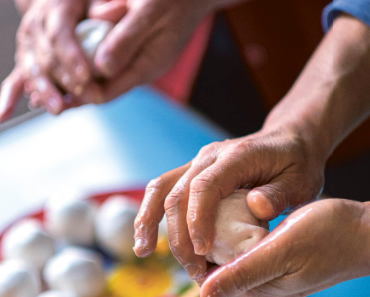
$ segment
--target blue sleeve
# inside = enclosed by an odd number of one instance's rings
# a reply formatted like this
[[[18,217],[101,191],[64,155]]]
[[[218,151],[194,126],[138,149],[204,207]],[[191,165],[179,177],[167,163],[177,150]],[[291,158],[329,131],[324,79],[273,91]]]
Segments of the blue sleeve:
[[[332,25],[336,17],[342,12],[348,13],[361,20],[366,24],[370,26],[370,0],[335,0],[324,9],[323,16],[323,24],[325,31],[328,31]]]

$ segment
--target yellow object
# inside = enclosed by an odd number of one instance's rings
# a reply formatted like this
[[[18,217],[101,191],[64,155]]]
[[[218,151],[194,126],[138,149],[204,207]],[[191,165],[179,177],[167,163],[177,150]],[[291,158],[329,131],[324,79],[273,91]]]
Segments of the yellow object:
[[[160,236],[158,239],[158,241],[156,249],[155,248],[154,254],[157,255],[161,256],[161,257],[169,255],[171,252],[169,246],[168,238],[163,236]]]
[[[109,290],[113,297],[157,297],[161,294],[164,294],[170,287],[172,283],[171,277],[163,266],[153,263],[148,263],[142,266],[127,265],[127,266],[117,268],[112,274],[109,279]]]

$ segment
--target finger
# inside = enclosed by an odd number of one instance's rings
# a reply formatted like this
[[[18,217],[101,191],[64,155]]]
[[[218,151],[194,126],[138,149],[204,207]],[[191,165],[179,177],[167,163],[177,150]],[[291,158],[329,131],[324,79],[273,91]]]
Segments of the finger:
[[[191,167],[180,179],[173,188],[167,197],[165,203],[165,209],[168,225],[168,230],[170,247],[173,254],[179,262],[187,271],[191,278],[196,279],[203,277],[207,270],[207,266],[205,258],[195,254],[193,245],[190,239],[186,218],[187,214],[190,186],[191,180],[216,160],[213,158],[208,158],[200,160],[196,158],[192,163]]]
[[[31,83],[33,90],[37,93],[32,95],[38,98],[36,99],[32,99],[33,101],[37,101],[39,106],[40,105],[44,106],[51,114],[57,115],[61,113],[64,109],[63,95],[61,93],[54,85],[52,81],[46,76],[40,76],[31,80],[30,81],[30,85]]]
[[[258,246],[248,253],[228,264],[222,267],[212,274],[203,284],[201,291],[201,296],[224,297],[238,297],[247,295],[249,291],[262,285],[267,284],[273,279],[281,277],[285,273],[284,266],[279,260],[278,249],[275,242],[271,240],[272,236],[270,235]],[[271,296],[277,296],[272,294]]]
[[[146,188],[145,195],[138,214],[135,221],[135,245],[134,250],[137,256],[142,257],[148,257],[155,249],[157,244],[158,230],[158,226],[164,215],[164,201],[168,194],[179,179],[188,169],[192,163],[189,163],[181,167],[175,169],[164,174],[160,177],[151,181]]]
[[[267,184],[253,189],[248,193],[247,198],[248,205],[255,216],[260,220],[268,221],[274,219],[282,213],[289,207],[296,207],[313,200],[320,194],[320,189],[314,190],[315,186],[314,185],[310,186],[310,181],[307,180],[299,174],[287,171],[272,180]]]
[[[195,253],[199,255],[205,255],[209,253],[213,245],[215,233],[215,217],[219,200],[232,194],[243,182],[244,177],[242,174],[244,170],[243,165],[238,159],[228,157],[219,159],[212,165],[202,172],[192,180],[191,185],[187,217],[187,221],[190,237],[194,246]]]
[[[173,62],[168,59],[163,63],[163,56],[153,56],[152,51],[155,52],[160,49],[163,43],[161,38],[157,39],[154,39],[146,44],[139,54],[129,67],[122,72],[116,79],[110,80],[104,85],[104,102],[110,101],[116,98],[120,95],[139,85],[152,82],[155,79],[164,73],[168,68],[168,66]]]
[[[7,120],[11,115],[20,99],[22,98],[24,86],[24,81],[21,72],[19,68],[15,68],[9,76],[5,80],[2,84],[1,88],[0,97],[0,122]]]
[[[82,50],[78,43],[74,33],[77,23],[83,16],[83,10],[80,5],[76,4],[76,7],[71,7],[71,5],[63,5],[63,0],[60,4],[52,9],[45,25],[48,39],[50,40],[51,46],[54,49],[56,62],[60,68],[55,75],[58,80],[58,83],[67,90],[77,96],[81,95],[87,83],[92,78],[92,71],[87,60],[84,55]]]
[[[124,16],[127,12],[127,1],[123,0],[114,0],[108,2],[104,0],[94,0],[91,4],[89,9],[88,16],[91,19],[97,19],[110,21],[114,23],[118,23]]]
[[[134,57],[139,51],[146,39],[153,33],[154,25],[159,17],[159,15],[153,12],[153,9],[131,9],[126,15],[110,32],[100,45],[95,56],[95,68],[107,78],[111,78],[118,74],[122,70],[127,67]]]

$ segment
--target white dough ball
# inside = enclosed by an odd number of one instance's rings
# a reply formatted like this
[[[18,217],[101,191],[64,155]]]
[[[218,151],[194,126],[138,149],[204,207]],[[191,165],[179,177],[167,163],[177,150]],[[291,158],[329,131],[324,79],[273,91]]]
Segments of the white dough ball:
[[[206,256],[207,261],[221,265],[223,265],[231,261],[254,248],[269,232],[268,230],[269,226],[268,222],[256,219],[249,209],[246,199],[248,190],[238,190],[228,197],[220,200],[215,219],[215,224],[216,230],[215,241],[212,250]]]
[[[56,291],[47,291],[39,295],[37,296],[39,297],[77,297],[79,296],[74,293],[70,292]]]
[[[9,229],[4,235],[2,242],[2,253],[5,259],[21,259],[35,266],[40,270],[42,269],[50,257],[52,257],[55,252],[54,242],[51,237],[44,232],[42,226],[38,221],[29,219],[19,222]]]
[[[41,281],[38,276],[37,269],[33,267],[27,263],[21,260],[7,260],[0,264],[0,297],[36,297],[41,291]]]
[[[44,279],[48,285],[52,290],[56,290],[74,293],[80,297],[93,297],[100,296],[104,291],[106,284],[106,280],[104,272],[102,260],[97,253],[85,249],[72,247],[67,248],[58,255],[54,256],[47,264],[44,271]]]
[[[53,237],[64,241],[69,244],[80,245],[92,245],[95,240],[95,235],[94,224],[97,207],[93,202],[87,199],[88,195],[79,191],[71,189],[67,189],[51,197],[45,206],[45,224],[46,228]]]
[[[110,197],[101,207],[96,218],[96,236],[100,245],[108,252],[122,260],[128,260],[135,255],[133,251],[134,241],[134,222],[139,210],[139,204],[134,201],[129,197],[121,195]]]
[[[75,34],[80,43],[81,47],[84,49],[85,54],[92,64],[93,64],[96,52],[98,47],[103,40],[115,25],[113,23],[105,20],[93,19],[86,19],[78,24],[75,30]]]

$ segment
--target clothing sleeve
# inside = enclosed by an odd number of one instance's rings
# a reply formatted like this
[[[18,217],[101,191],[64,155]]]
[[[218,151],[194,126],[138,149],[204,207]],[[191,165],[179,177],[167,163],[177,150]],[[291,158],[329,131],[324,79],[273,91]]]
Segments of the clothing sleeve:
[[[359,19],[369,26],[370,26],[370,0],[335,0],[325,8],[323,12],[323,16],[322,20],[325,31],[328,31],[332,25],[336,17],[342,12],[350,14]]]

